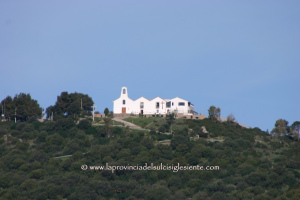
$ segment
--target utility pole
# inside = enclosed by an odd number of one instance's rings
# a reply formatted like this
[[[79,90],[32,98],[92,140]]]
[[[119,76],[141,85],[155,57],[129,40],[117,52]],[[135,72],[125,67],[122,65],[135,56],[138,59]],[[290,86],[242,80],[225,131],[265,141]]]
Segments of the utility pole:
[[[5,120],[4,109],[3,104],[1,104],[2,106],[2,112],[1,117],[1,121],[4,121]],[[4,119],[3,120],[3,118],[4,118]]]
[[[95,105],[93,104],[92,108],[91,106],[92,110],[93,121],[94,123],[94,115]]]
[[[15,124],[16,122],[16,112],[17,108],[15,108]]]

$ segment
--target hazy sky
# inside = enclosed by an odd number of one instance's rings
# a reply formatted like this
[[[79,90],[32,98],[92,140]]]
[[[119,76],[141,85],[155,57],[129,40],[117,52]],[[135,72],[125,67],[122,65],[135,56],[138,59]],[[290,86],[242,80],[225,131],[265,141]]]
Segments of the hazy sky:
[[[141,96],[152,99],[158,96],[165,98],[181,97],[192,102],[197,112],[207,116],[209,106],[214,105],[221,108],[221,117],[227,117],[231,112],[238,121],[252,127],[258,127],[264,130],[273,128],[276,120],[282,117],[291,123],[300,119],[300,20],[300,1],[294,0],[239,1],[223,0],[210,1],[192,0],[187,1],[167,0],[152,1],[130,0],[103,1],[99,0],[80,1],[68,0],[57,1],[15,0],[13,1],[0,1],[0,74],[1,78],[0,101],[9,95],[14,96],[20,92],[29,93],[44,108],[55,104],[57,97],[64,91],[88,94],[94,100],[97,110],[103,113],[105,107],[113,109],[113,100],[119,98],[122,86],[127,86],[129,97],[135,100]]]

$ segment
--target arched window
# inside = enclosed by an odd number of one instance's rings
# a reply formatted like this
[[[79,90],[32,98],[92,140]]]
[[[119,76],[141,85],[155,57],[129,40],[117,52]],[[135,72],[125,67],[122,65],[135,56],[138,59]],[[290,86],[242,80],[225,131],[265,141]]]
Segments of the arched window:
[[[123,94],[126,94],[126,89],[123,89]]]

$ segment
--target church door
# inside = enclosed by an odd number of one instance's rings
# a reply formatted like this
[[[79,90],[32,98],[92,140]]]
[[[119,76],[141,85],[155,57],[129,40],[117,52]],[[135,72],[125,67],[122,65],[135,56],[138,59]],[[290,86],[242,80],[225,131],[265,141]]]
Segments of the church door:
[[[126,113],[126,107],[122,107],[122,114],[125,113]]]

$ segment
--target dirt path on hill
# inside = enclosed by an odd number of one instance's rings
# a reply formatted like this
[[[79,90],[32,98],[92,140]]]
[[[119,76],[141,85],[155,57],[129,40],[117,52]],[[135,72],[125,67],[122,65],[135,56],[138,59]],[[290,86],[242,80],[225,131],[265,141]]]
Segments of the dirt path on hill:
[[[112,118],[112,120],[124,123],[125,125],[126,126],[127,126],[131,129],[138,130],[142,130],[149,131],[151,130],[142,128],[141,127],[134,124],[130,122],[128,122],[122,119],[125,119],[120,117],[119,117],[116,117]]]

